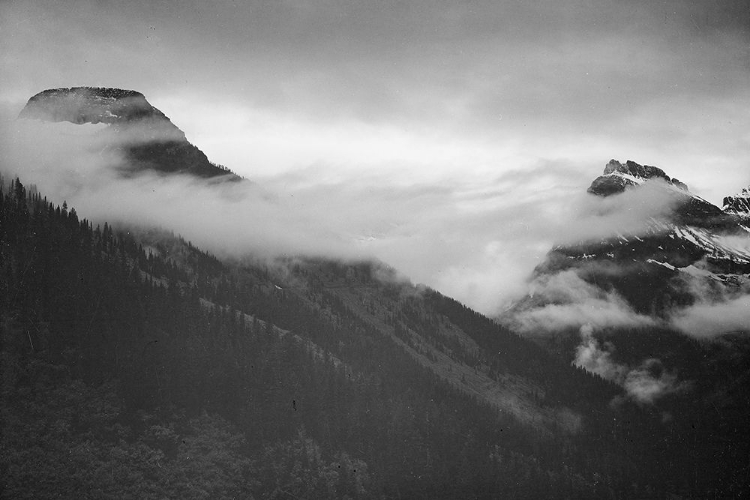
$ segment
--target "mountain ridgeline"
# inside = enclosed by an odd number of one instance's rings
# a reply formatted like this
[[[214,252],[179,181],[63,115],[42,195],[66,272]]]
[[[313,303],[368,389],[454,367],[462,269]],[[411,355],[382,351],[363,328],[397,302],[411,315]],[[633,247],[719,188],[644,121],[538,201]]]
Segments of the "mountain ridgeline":
[[[146,227],[97,225],[79,217],[74,207],[56,206],[21,179],[0,178],[0,336],[1,376],[0,498],[672,498],[741,497],[749,493],[746,478],[750,448],[741,423],[750,409],[745,389],[750,376],[750,359],[744,335],[726,336],[719,342],[703,342],[657,324],[590,334],[587,347],[600,345],[594,335],[617,335],[618,350],[598,359],[636,366],[650,352],[644,366],[614,377],[571,359],[580,350],[579,337],[528,338],[435,291],[406,282],[384,263],[301,258],[219,260],[171,233]],[[677,260],[720,267],[741,280],[744,263],[722,239],[693,243],[685,231],[708,231],[708,226],[686,226],[705,210],[725,235],[744,230],[736,207],[719,214],[691,196],[684,185],[651,167],[636,168],[630,164],[609,166],[605,181],[635,186],[655,175],[687,208],[651,235],[555,249],[536,277],[570,270],[629,301],[655,315],[667,310],[657,303],[663,288],[645,288],[640,273],[624,284],[584,266],[595,259],[644,256],[643,270],[678,273]],[[125,145],[124,173],[149,168],[163,175],[190,174],[214,182],[237,178],[223,169],[210,170],[177,128],[136,91],[79,88],[44,91],[29,101],[22,118],[108,124],[108,132],[139,138]],[[633,381],[671,383],[675,390],[650,399],[634,399],[629,392]],[[548,306],[543,293],[518,305],[523,311]]]

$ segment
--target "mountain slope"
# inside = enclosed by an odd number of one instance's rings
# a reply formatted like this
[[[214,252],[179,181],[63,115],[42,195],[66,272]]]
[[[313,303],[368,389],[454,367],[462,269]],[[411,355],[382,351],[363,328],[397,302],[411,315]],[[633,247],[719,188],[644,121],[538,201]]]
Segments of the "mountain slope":
[[[735,210],[742,207],[742,198],[733,198],[727,210],[722,210],[688,191],[687,186],[654,167],[644,167],[630,160],[624,165],[613,159],[605,168],[603,175],[594,180],[588,192],[600,197],[618,196],[628,190],[638,189],[648,182],[653,189],[653,195],[669,205],[669,212],[651,216],[643,222],[642,229],[634,233],[621,233],[615,227],[611,237],[555,247],[535,272],[537,282],[544,277],[570,270],[585,281],[605,290],[614,290],[639,314],[667,315],[673,306],[688,306],[700,299],[693,291],[696,286],[719,286],[730,295],[745,288],[750,270],[750,223]]]
[[[724,211],[688,191],[686,186],[657,168],[612,160],[589,188],[596,217],[612,223],[609,236],[554,247],[535,270],[530,282],[530,293],[499,318],[500,322],[532,338],[551,354],[613,382],[623,391],[610,404],[633,404],[661,413],[674,431],[681,433],[701,428],[703,435],[712,437],[694,449],[695,463],[682,465],[718,477],[734,492],[726,496],[740,496],[747,461],[740,457],[750,449],[743,417],[750,409],[747,382],[750,378],[750,230],[744,210],[744,196],[726,199]],[[619,213],[648,214],[628,231],[618,227]],[[735,457],[719,466],[706,457]],[[659,208],[649,213],[639,208],[639,202]]]
[[[589,497],[663,487],[661,477],[633,460],[648,443],[639,437],[614,438],[612,423],[620,416],[656,432],[660,425],[659,417],[607,406],[619,388],[568,364],[557,362],[533,343],[516,336],[448,298],[397,280],[383,265],[294,260],[268,266],[251,262],[222,263],[183,241],[159,232],[136,230],[116,234],[110,227],[96,228],[15,181],[0,197],[0,259],[3,276],[3,408],[8,430],[2,442],[5,486],[12,497],[27,489],[22,470],[36,470],[40,477],[62,477],[54,464],[61,458],[56,450],[97,446],[95,455],[80,455],[78,468],[136,474],[136,463],[105,455],[110,447],[123,457],[141,453],[155,464],[135,496],[194,495],[189,486],[180,486],[179,472],[191,450],[176,443],[192,443],[213,449],[198,478],[218,497],[248,490],[261,497],[272,497],[276,488],[309,488],[327,497],[420,496],[451,498],[496,497],[512,490],[517,497]],[[97,483],[105,491],[123,491],[124,484],[92,474],[70,483],[58,478],[50,483],[72,495]],[[109,409],[85,415],[58,411],[82,397],[90,407]],[[294,468],[296,450],[320,457],[303,473]],[[219,474],[223,457],[245,468],[235,475]],[[36,426],[49,419],[70,430],[53,435]],[[28,438],[43,443],[38,453],[21,451]],[[352,463],[350,474],[330,476],[329,471],[344,463]]]
[[[728,196],[723,199],[723,211],[726,213],[738,215],[744,219],[750,218],[750,190],[743,188],[740,194],[733,196]]]
[[[186,139],[185,134],[160,111],[152,106],[141,93],[131,90],[90,87],[75,87],[45,90],[31,97],[18,118],[33,119],[54,122],[66,121],[78,124],[93,123],[107,123],[108,141],[119,148],[124,156],[122,170],[130,173],[145,169],[165,174],[182,173],[206,179],[237,181],[241,179],[225,168],[210,162],[204,153]]]

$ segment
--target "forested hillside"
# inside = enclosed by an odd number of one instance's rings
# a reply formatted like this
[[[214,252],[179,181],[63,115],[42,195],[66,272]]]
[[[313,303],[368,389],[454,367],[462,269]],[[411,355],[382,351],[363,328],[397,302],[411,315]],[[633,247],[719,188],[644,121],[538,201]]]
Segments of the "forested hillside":
[[[739,491],[741,477],[703,473],[711,458],[710,434],[673,427],[660,411],[631,404],[611,405],[620,388],[557,359],[543,349],[444,296],[400,281],[384,265],[289,259],[277,262],[221,261],[164,231],[95,225],[78,217],[73,207],[55,206],[17,180],[0,180],[0,353],[2,361],[0,467],[0,497],[15,498],[629,498]]]

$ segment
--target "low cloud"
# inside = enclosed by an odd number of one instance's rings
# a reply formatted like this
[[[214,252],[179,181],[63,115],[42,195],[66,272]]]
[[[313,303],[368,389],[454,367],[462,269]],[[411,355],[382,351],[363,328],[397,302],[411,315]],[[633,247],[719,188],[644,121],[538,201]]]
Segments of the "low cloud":
[[[681,393],[690,389],[690,383],[685,381],[680,382],[675,374],[665,370],[660,360],[654,358],[650,358],[643,361],[641,365],[627,372],[622,384],[627,393],[635,400],[641,403],[645,403],[652,404],[657,399],[667,395]]]
[[[618,235],[638,236],[653,230],[654,219],[659,219],[670,215],[682,199],[684,195],[675,191],[662,181],[657,179],[648,181],[634,189],[627,189],[620,194],[604,197],[590,195],[579,199],[576,206],[572,223],[566,226],[556,242],[562,245],[598,240]]]
[[[637,368],[615,362],[612,355],[615,349],[614,345],[608,342],[603,344],[594,337],[594,328],[590,325],[584,325],[580,330],[581,342],[576,350],[575,365],[585,369],[619,385],[626,391],[627,397],[640,404],[652,404],[658,399],[667,395],[684,392],[690,388],[690,382],[678,381],[676,374],[666,370],[659,359],[653,358],[645,359]]]
[[[395,175],[393,165],[383,173],[374,167],[349,175],[326,163],[240,183],[209,183],[186,176],[163,176],[146,172],[124,178],[116,169],[124,160],[117,144],[127,143],[149,132],[131,131],[119,135],[105,125],[60,123],[7,119],[2,122],[0,168],[5,175],[19,175],[25,184],[34,184],[55,203],[66,201],[82,216],[98,223],[105,221],[158,226],[175,231],[202,248],[218,254],[255,254],[261,256],[319,256],[341,259],[378,258],[418,282],[424,283],[485,313],[494,314],[506,304],[525,293],[528,274],[541,262],[568,213],[564,208],[585,183],[585,174],[565,164],[539,163],[532,168],[511,170],[498,177],[488,169],[485,176],[459,178],[443,175],[431,180]]]
[[[528,292],[528,278],[555,242],[597,239],[618,232],[644,231],[642,219],[668,211],[671,205],[647,187],[606,199],[585,194],[591,171],[565,162],[539,161],[498,174],[486,167],[481,175],[459,177],[444,171],[433,178],[398,174],[409,169],[409,164],[391,165],[382,171],[374,164],[356,171],[327,163],[317,163],[240,183],[209,183],[187,176],[161,176],[148,172],[124,178],[116,170],[124,160],[117,145],[147,138],[170,138],[171,131],[140,129],[116,132],[104,125],[80,125],[5,118],[0,125],[0,169],[6,175],[19,175],[24,183],[34,184],[54,202],[66,201],[82,216],[98,223],[105,221],[157,226],[175,231],[198,246],[219,255],[314,256],[341,259],[378,258],[416,282],[426,284],[486,314],[496,315]],[[569,272],[531,285],[537,296],[552,295],[546,307],[524,312],[517,318],[523,330],[544,332],[590,324],[597,327],[650,325],[651,319],[634,313],[618,295],[602,292]]]
[[[34,120],[16,120],[7,123],[7,133],[2,133],[4,155],[0,168],[7,175],[19,175],[23,183],[36,185],[41,192],[58,204],[64,200],[77,210],[80,216],[98,222],[122,223],[161,227],[172,230],[208,250],[222,254],[252,253],[260,256],[307,255],[329,255],[336,258],[356,257],[358,252],[353,242],[347,242],[323,221],[314,219],[294,210],[253,183],[210,183],[188,176],[178,175],[164,176],[149,172],[123,177],[117,168],[126,160],[111,138],[117,134],[105,125],[76,125],[68,123],[47,123]],[[128,133],[124,141],[128,142],[141,133]]]
[[[694,337],[708,339],[730,333],[750,333],[750,295],[746,295],[735,298],[711,303],[704,302],[676,311],[671,318],[671,325],[681,331]]]
[[[750,279],[740,274],[728,276],[715,274],[711,264],[703,260],[681,269],[680,278],[680,287],[689,292],[695,302],[688,307],[674,308],[668,318],[668,322],[671,327],[686,334],[699,339],[711,339],[725,334],[736,333],[750,333]],[[747,238],[735,237],[730,239],[734,244],[734,248],[745,248]]]
[[[590,372],[598,375],[607,380],[616,381],[622,380],[626,376],[628,371],[627,367],[615,363],[611,358],[611,351],[615,348],[610,344],[606,344],[606,348],[602,349],[598,340],[593,335],[593,327],[588,324],[581,327],[580,331],[581,339],[581,344],[577,347],[576,352],[575,365],[583,368]]]
[[[518,329],[528,334],[541,334],[557,332],[572,328],[579,328],[588,325],[598,329],[610,327],[642,327],[656,324],[652,318],[636,313],[625,300],[614,292],[609,292],[588,283],[579,277],[576,270],[571,269],[550,275],[542,275],[531,284],[530,303],[513,315],[511,320]],[[536,302],[542,306],[536,307]]]

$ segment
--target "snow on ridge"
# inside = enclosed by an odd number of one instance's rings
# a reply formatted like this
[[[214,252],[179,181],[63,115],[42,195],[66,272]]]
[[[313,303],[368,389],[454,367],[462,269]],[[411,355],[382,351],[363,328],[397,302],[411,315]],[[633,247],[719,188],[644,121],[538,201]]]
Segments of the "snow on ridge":
[[[678,237],[689,241],[705,251],[713,257],[734,259],[743,262],[750,262],[750,238],[745,238],[737,236],[733,236],[715,235],[703,229],[690,226],[684,226],[682,227],[674,227],[674,233]]]
[[[654,259],[647,259],[647,262],[655,264],[660,265],[674,271],[674,270],[679,269],[674,266],[670,264],[665,262],[661,262]]]

